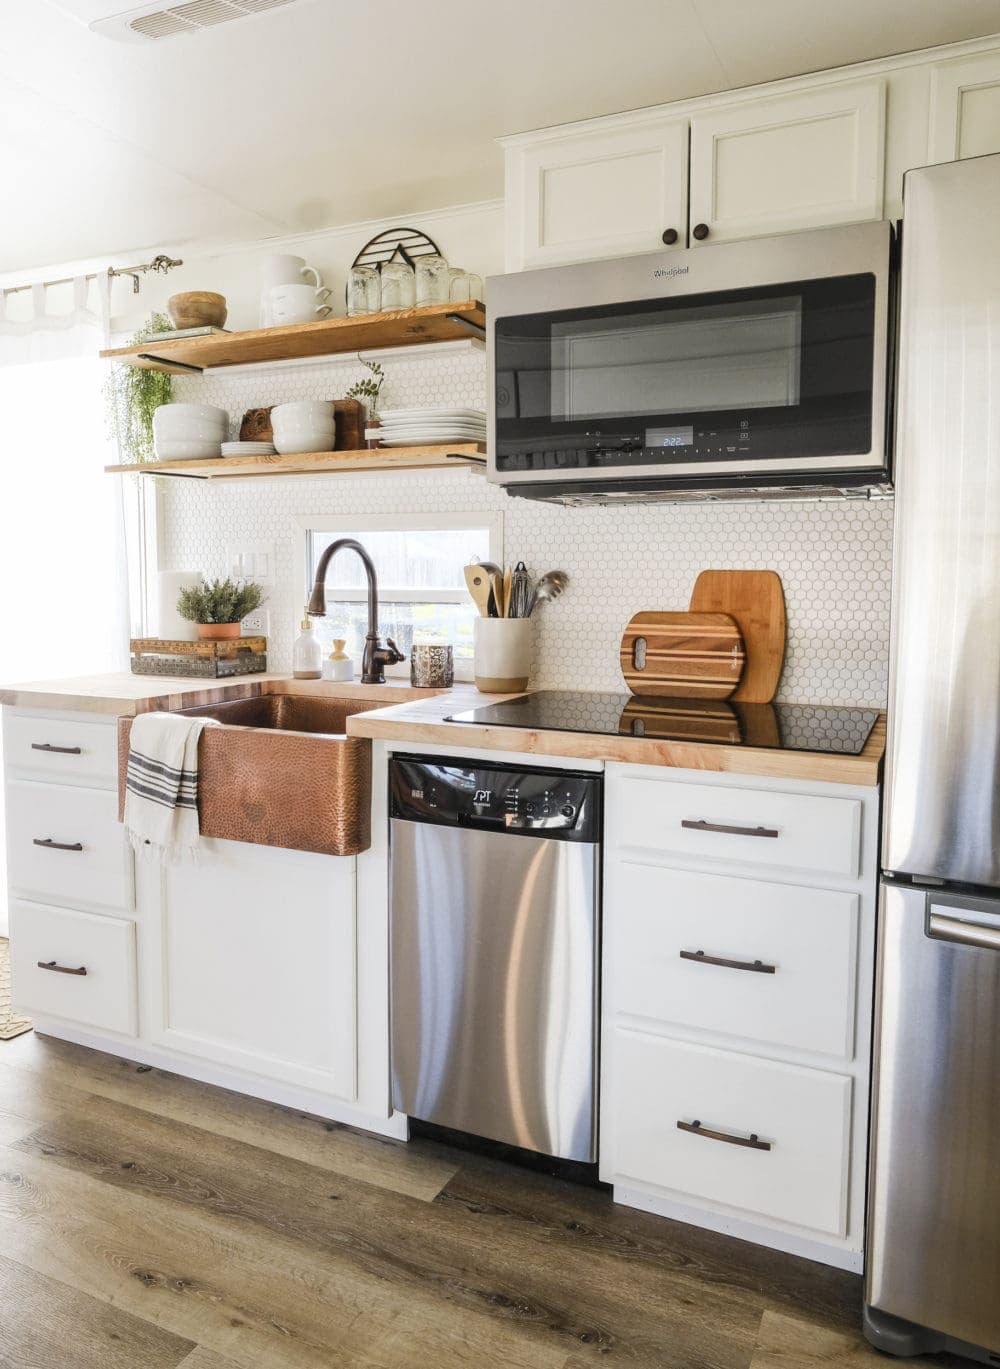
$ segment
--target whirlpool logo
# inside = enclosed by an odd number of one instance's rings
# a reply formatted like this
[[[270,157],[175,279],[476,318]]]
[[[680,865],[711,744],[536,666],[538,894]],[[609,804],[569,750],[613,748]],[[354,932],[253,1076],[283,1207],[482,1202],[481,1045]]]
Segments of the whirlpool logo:
[[[689,273],[689,266],[674,266],[667,268],[656,268],[653,273],[654,279],[669,278],[675,277]]]

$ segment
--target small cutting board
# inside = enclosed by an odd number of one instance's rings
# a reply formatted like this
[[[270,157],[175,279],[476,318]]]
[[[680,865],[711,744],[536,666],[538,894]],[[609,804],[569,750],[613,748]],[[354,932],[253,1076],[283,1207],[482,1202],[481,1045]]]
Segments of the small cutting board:
[[[620,649],[621,668],[630,692],[640,696],[716,699],[728,698],[739,684],[745,661],[743,640],[735,619],[727,613],[706,612],[667,612],[651,611],[636,614],[627,625]]]
[[[775,572],[752,570],[705,570],[696,579],[690,603],[690,610],[700,612],[720,612],[731,616],[739,626],[746,649],[746,665],[737,689],[731,696],[734,702],[769,703],[776,693],[783,668],[786,643],[786,613],[781,577]]]

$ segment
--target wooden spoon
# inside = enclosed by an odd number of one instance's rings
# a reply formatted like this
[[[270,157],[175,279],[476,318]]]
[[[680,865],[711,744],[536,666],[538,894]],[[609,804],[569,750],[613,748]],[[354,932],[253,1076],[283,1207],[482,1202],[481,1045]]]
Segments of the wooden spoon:
[[[489,603],[491,592],[490,577],[484,568],[479,565],[469,565],[464,568],[465,579],[470,594],[483,617],[489,616]]]
[[[499,574],[494,574],[491,578],[492,589],[497,611],[497,616],[501,618],[506,617],[506,602],[505,598],[503,577]]]

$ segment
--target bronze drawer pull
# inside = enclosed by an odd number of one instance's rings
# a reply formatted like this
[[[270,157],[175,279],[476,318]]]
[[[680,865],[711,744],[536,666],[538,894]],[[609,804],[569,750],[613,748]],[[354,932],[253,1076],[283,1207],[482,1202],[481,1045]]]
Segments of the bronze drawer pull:
[[[31,743],[31,749],[52,753],[79,755],[82,754],[82,749],[78,746],[63,747],[46,743],[42,744],[36,743]]]
[[[752,1133],[748,1138],[706,1128],[697,1120],[690,1123],[678,1120],[676,1124],[678,1129],[693,1134],[739,1146],[764,1151],[769,1151],[773,1148],[770,1142],[761,1141],[756,1133]]]
[[[37,961],[37,967],[41,969],[59,973],[77,976],[86,976],[88,972],[85,966],[77,968],[72,968],[58,965],[55,960],[48,962]]]
[[[42,839],[36,838],[32,840],[34,845],[48,849],[60,850],[78,852],[82,852],[84,848],[82,843],[78,842],[70,843],[64,843],[58,842],[50,838]]]
[[[765,974],[776,974],[776,965],[765,963],[758,959],[751,962],[707,955],[702,949],[695,952],[681,950],[679,954],[680,958],[694,962]]]
[[[713,823],[706,820],[681,820],[681,827],[694,830],[754,837],[779,838],[779,830],[762,826],[750,827]]]

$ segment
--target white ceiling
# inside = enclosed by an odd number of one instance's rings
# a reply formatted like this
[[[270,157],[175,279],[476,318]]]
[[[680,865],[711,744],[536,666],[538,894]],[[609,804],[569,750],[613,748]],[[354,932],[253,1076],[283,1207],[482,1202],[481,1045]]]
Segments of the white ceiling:
[[[116,256],[136,247],[203,248],[500,196],[503,164],[493,139],[507,133],[706,93],[999,31],[1000,0],[614,0],[421,0],[306,0],[192,35],[141,45],[111,41],[85,26],[96,14],[133,7],[137,0],[0,0],[0,174],[0,275],[65,262]]]

